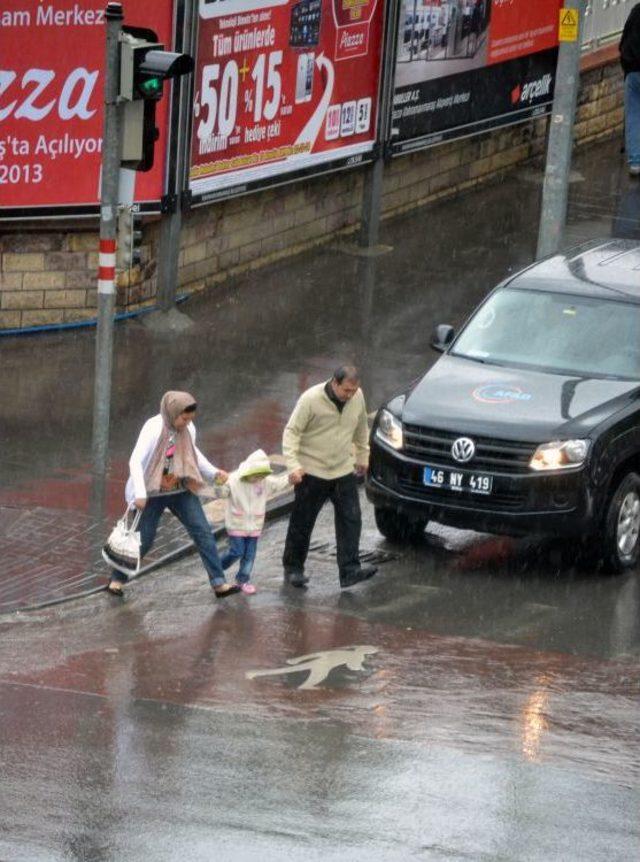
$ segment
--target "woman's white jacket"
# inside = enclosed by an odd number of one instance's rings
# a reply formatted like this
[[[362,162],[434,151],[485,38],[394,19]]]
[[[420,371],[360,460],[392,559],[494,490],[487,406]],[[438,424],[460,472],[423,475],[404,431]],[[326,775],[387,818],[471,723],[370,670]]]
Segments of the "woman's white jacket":
[[[130,475],[125,488],[125,496],[127,503],[131,505],[135,499],[147,499],[147,492],[144,477],[145,470],[151,458],[162,432],[163,425],[162,416],[158,414],[146,421],[142,428],[129,461]],[[195,445],[196,431],[192,421],[188,426],[188,428],[193,440],[199,470],[205,479],[212,481],[218,472],[218,468],[211,464]]]

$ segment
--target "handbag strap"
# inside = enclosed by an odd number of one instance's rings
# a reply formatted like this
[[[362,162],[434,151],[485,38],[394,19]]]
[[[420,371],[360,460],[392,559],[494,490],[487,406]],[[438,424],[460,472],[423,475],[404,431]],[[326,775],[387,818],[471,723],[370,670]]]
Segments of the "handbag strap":
[[[135,532],[139,522],[143,511],[134,506],[127,506],[123,518],[128,533],[129,532]],[[135,509],[135,514],[130,527],[129,525],[129,513]]]

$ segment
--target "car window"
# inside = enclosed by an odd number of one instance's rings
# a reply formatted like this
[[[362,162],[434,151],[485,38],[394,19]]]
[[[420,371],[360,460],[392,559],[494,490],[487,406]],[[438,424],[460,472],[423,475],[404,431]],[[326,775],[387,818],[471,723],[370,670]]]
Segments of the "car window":
[[[498,291],[479,309],[455,343],[452,354],[486,362],[507,365],[524,365],[545,370],[593,376],[600,375],[640,379],[640,307],[632,304],[601,299],[535,291],[504,289]]]

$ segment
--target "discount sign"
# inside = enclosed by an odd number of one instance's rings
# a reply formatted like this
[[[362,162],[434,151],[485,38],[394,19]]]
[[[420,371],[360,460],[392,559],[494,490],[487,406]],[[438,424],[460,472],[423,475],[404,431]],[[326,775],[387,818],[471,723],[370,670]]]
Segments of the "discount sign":
[[[203,201],[277,181],[277,177],[321,165],[355,163],[372,150],[375,141],[382,30],[382,0],[200,0],[190,179],[190,191]]]
[[[104,0],[21,0],[0,7],[0,215],[10,215],[12,210],[21,215],[67,212],[68,208],[88,207],[94,212],[99,200],[99,190],[102,141],[105,40]],[[137,0],[130,23],[152,27],[166,43],[170,43],[173,0]],[[163,193],[162,157],[154,170],[137,178],[136,200],[159,200]],[[157,117],[162,130],[166,125],[166,105],[162,105]],[[162,140],[158,145],[159,153],[163,152]]]

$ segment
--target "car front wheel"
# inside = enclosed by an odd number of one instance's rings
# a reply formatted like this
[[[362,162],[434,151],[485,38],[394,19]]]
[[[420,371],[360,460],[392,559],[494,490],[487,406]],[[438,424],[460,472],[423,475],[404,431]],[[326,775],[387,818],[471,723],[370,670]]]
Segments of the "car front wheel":
[[[423,534],[427,523],[426,519],[417,521],[409,519],[406,515],[399,513],[387,508],[375,507],[374,512],[376,525],[380,533],[389,541],[393,543],[400,543],[404,544],[418,541]]]
[[[623,477],[609,501],[601,536],[601,544],[603,560],[606,570],[615,573],[620,573],[635,566],[640,556],[640,476],[631,471]]]

